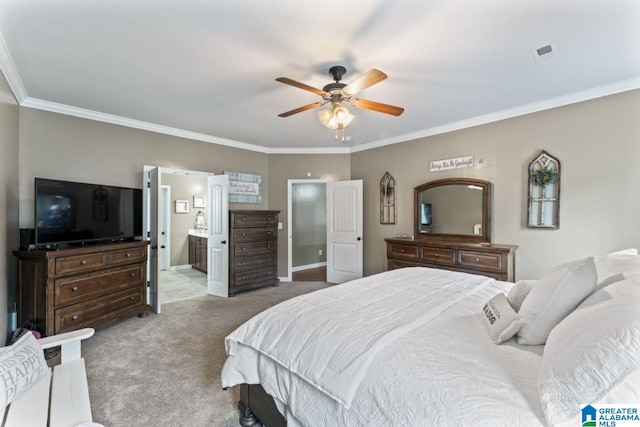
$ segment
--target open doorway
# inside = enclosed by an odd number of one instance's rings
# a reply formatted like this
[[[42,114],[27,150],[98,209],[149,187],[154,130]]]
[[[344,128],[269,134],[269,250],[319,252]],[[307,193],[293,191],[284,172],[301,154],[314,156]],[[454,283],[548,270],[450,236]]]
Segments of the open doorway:
[[[289,279],[293,281],[326,281],[327,250],[326,191],[326,181],[320,180],[288,180],[288,211],[289,249],[288,253]]]
[[[207,294],[208,276],[206,271],[197,271],[192,266],[193,262],[189,259],[190,239],[193,232],[201,234],[206,238],[206,222],[210,216],[206,215],[206,196],[208,189],[208,177],[213,177],[213,173],[148,166],[144,166],[143,187],[145,191],[144,220],[148,238],[151,242],[147,275],[149,284],[148,301],[154,311],[160,313],[162,304]],[[205,221],[204,227],[196,227],[196,217],[201,210]],[[198,206],[205,202],[203,207],[193,207],[197,197]],[[207,247],[203,251],[207,256]]]
[[[162,192],[169,197],[162,197],[164,211],[162,228],[159,235],[160,249],[159,255],[161,261],[160,278],[162,285],[160,293],[160,297],[162,304],[205,295],[207,291],[207,274],[206,263],[196,262],[196,259],[206,259],[206,249],[202,249],[202,241],[206,242],[206,230],[207,208],[200,203],[197,208],[194,203],[196,197],[205,197],[207,186],[207,177],[178,171],[162,173]],[[180,204],[181,209],[175,209],[176,203]]]

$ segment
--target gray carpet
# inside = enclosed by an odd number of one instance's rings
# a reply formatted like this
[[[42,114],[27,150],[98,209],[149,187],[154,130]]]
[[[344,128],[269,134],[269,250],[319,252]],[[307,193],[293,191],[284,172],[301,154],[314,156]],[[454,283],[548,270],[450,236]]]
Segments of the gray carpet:
[[[226,355],[224,348],[224,337],[245,321],[266,308],[292,297],[327,287],[327,282],[292,282],[240,294],[228,299],[206,296],[165,304],[160,315],[152,314],[145,318],[132,318],[97,333],[83,344],[83,355],[85,359],[94,421],[109,427],[176,426],[239,426],[236,407],[239,396],[239,386],[226,391],[221,390],[220,374]]]

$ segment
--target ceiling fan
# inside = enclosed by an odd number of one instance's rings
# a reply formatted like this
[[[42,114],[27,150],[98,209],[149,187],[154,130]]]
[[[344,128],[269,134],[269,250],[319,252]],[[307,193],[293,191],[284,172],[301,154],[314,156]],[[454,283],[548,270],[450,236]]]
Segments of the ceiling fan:
[[[318,117],[322,124],[331,129],[345,129],[354,118],[342,103],[349,103],[355,107],[397,116],[403,114],[404,108],[367,100],[360,99],[353,97],[359,92],[386,79],[387,75],[377,69],[372,69],[348,84],[341,83],[342,76],[347,72],[345,67],[337,65],[330,68],[329,72],[335,83],[330,83],[320,89],[308,85],[285,77],[276,78],[276,81],[306,90],[321,96],[323,101],[315,102],[278,115],[280,117],[286,117],[330,103],[331,108],[318,112]]]

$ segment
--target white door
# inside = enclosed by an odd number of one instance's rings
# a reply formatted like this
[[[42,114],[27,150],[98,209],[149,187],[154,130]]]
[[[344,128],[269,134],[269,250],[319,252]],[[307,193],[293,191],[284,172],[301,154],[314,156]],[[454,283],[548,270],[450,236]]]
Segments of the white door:
[[[161,185],[161,174],[159,168],[154,168],[149,171],[149,210],[148,214],[149,224],[149,238],[150,242],[149,259],[149,276],[148,280],[150,284],[149,291],[149,303],[152,310],[157,313],[161,313],[161,306],[159,289],[160,267],[160,263],[158,251],[159,239],[159,225],[163,224],[164,210],[158,207],[163,207],[162,192],[160,191]]]
[[[159,239],[159,254],[160,270],[170,270],[170,236],[171,231],[170,227],[171,213],[170,209],[171,193],[171,186],[161,185],[161,193],[162,205],[160,205],[163,213]]]
[[[207,264],[208,278],[208,294],[224,297],[228,297],[228,285],[229,281],[228,274],[229,244],[228,246],[229,223],[228,200],[228,175],[208,176],[208,194],[210,202],[208,228]]]
[[[363,276],[363,180],[354,180],[352,181],[328,182],[326,187],[327,203],[327,281],[333,283],[340,283],[359,278]]]

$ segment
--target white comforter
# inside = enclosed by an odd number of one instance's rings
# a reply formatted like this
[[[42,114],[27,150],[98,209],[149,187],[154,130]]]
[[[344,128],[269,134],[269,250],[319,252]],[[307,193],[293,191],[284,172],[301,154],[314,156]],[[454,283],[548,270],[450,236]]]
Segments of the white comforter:
[[[223,387],[244,383],[261,383],[267,392],[286,405],[288,418],[304,425],[382,425],[540,425],[543,418],[537,398],[536,381],[542,349],[534,347],[521,348],[512,343],[497,347],[489,339],[479,316],[482,305],[496,293],[507,290],[510,285],[483,277],[423,268],[412,268],[391,271],[289,300],[262,313],[242,326],[228,337],[226,343],[229,356],[222,373]]]

